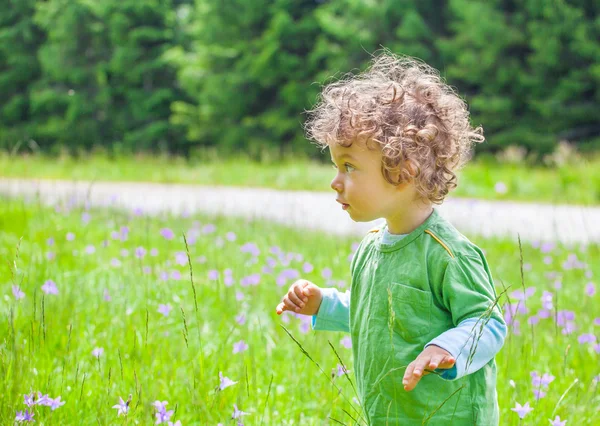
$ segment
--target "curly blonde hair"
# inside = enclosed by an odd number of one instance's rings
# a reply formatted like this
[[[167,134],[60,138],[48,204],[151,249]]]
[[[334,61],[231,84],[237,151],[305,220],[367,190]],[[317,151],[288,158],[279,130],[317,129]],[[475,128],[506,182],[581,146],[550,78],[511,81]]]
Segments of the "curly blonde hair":
[[[350,74],[338,81],[328,85],[322,90],[315,108],[309,111],[309,118],[305,126],[308,137],[324,149],[334,143],[348,148],[355,141],[373,142],[382,151],[382,172],[386,180],[392,184],[397,185],[412,179],[419,194],[434,203],[441,204],[447,194],[457,186],[456,172],[471,158],[473,144],[483,142],[483,128],[471,128],[467,105],[442,79],[436,70],[419,60],[408,56],[397,56],[385,51],[373,60],[368,70],[357,76]],[[391,177],[396,174],[400,174],[397,182]]]

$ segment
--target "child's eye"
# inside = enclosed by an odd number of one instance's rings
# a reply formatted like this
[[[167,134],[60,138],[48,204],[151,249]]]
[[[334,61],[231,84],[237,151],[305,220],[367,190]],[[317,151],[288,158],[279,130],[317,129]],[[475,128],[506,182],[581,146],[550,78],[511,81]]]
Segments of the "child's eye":
[[[345,163],[344,166],[346,172],[350,172],[355,171],[355,168],[351,165],[349,163]],[[337,171],[338,167],[334,164],[332,164],[332,168],[336,169]]]

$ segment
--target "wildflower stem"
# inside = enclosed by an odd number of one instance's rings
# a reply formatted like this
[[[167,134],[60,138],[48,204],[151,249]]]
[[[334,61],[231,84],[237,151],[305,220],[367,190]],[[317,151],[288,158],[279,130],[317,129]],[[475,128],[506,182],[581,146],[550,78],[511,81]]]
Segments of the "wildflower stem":
[[[554,417],[557,410],[560,404],[570,390],[579,380],[577,377],[573,382],[565,391],[561,396],[558,401],[550,417]]]
[[[262,426],[263,422],[264,413],[266,409],[268,402],[273,381],[274,377],[274,376],[272,373],[270,381],[267,395],[265,399],[265,403],[263,409],[263,413],[261,414],[261,418],[260,425]]]

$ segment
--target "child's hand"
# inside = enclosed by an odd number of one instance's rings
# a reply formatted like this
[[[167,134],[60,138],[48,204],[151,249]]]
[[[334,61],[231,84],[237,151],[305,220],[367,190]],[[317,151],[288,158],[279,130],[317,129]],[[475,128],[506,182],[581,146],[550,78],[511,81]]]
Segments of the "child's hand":
[[[276,308],[277,315],[281,315],[286,310],[306,315],[314,315],[318,312],[322,298],[321,288],[310,282],[305,280],[297,280],[289,289],[288,293],[283,298],[281,303]]]
[[[455,363],[455,360],[449,352],[435,345],[430,345],[423,350],[415,360],[408,365],[403,378],[403,383],[405,391],[410,391],[415,388],[422,376],[430,374],[430,373],[424,369],[434,370],[437,368],[448,369],[453,367]]]

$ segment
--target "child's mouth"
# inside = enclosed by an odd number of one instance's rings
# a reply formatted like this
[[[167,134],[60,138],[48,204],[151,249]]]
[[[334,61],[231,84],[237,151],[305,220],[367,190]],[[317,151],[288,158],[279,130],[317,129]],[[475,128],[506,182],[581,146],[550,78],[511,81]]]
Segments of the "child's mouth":
[[[348,210],[346,209],[350,206],[347,204],[342,204],[342,209],[344,210]]]

